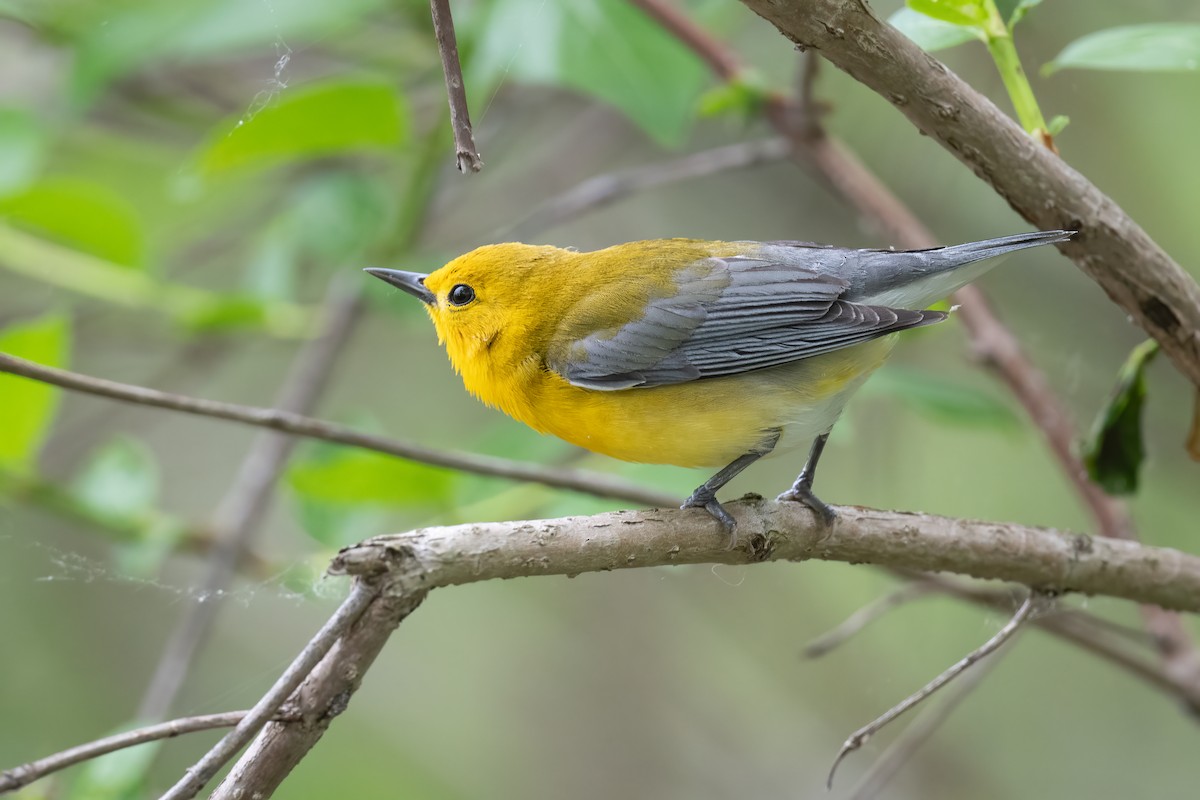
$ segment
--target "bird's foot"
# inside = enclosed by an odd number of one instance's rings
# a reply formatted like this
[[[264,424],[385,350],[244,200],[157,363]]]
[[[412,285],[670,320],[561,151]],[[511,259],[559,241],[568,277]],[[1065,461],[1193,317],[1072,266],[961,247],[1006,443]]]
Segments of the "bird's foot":
[[[681,506],[681,509],[696,508],[703,508],[716,520],[722,531],[729,536],[727,549],[731,550],[735,547],[737,540],[736,521],[721,504],[716,500],[715,493],[700,486]]]
[[[810,483],[798,479],[791,488],[778,496],[777,501],[786,501],[799,502],[811,509],[826,527],[831,526],[836,518],[836,512],[827,504],[814,495]]]

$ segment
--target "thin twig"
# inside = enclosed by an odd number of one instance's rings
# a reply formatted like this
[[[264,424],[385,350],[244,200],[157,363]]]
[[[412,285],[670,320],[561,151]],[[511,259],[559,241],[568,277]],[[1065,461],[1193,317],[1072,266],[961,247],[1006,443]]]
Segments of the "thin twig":
[[[85,761],[113,752],[146,743],[174,737],[190,733],[233,726],[237,725],[249,712],[243,710],[237,711],[181,718],[137,728],[80,745],[0,773],[0,794],[16,790],[46,776]]]
[[[236,755],[276,714],[284,703],[308,676],[350,626],[361,616],[379,592],[375,587],[361,581],[356,582],[350,594],[334,614],[304,648],[284,673],[231,732],[224,737],[171,788],[159,800],[188,800],[196,795],[228,761]]]
[[[923,712],[909,727],[904,730],[880,756],[850,793],[848,800],[868,800],[875,797],[896,772],[910,760],[914,752],[926,742],[944,723],[953,712],[982,682],[1008,651],[1002,648],[993,658],[987,659],[965,674],[952,689],[952,693],[936,706]]]
[[[217,509],[210,527],[217,544],[208,557],[200,595],[207,601],[189,605],[165,646],[139,708],[137,719],[154,720],[166,716],[189,672],[196,653],[207,636],[222,605],[221,600],[266,511],[278,479],[296,442],[296,438],[275,432],[264,432],[254,441]],[[350,338],[363,303],[358,285],[335,279],[331,284],[323,315],[323,330],[300,351],[276,400],[276,408],[297,413],[308,413],[313,409],[327,384],[338,356]]]
[[[450,111],[450,118],[456,151],[456,163],[460,172],[479,172],[483,165],[475,144],[466,96],[463,77],[449,0],[430,0],[433,25],[444,74]]]
[[[678,158],[590,178],[543,203],[524,220],[501,232],[500,237],[522,241],[541,231],[639,192],[669,184],[706,176],[724,171],[745,168],[786,158],[792,153],[792,144],[786,138],[777,137],[759,141],[743,142],[688,154]]]
[[[360,432],[345,426],[277,409],[248,406],[185,396],[93,377],[43,365],[0,352],[0,371],[55,385],[65,389],[121,401],[267,428],[295,435],[376,451],[430,465],[523,482],[530,482],[648,506],[672,505],[678,502],[677,497],[617,478],[580,470],[523,463],[502,458],[433,449],[381,436]]]
[[[1042,596],[1037,592],[1031,592],[1008,623],[984,644],[972,651],[919,690],[867,725],[855,731],[843,744],[832,765],[827,781],[827,788],[832,789],[834,776],[839,765],[846,756],[862,747],[872,736],[892,721],[930,696],[981,659],[998,649],[1012,637],[1033,612]]]
[[[802,651],[805,658],[819,658],[830,652],[860,632],[871,623],[897,607],[937,591],[937,587],[927,582],[912,581],[862,607],[837,626],[809,642]]]

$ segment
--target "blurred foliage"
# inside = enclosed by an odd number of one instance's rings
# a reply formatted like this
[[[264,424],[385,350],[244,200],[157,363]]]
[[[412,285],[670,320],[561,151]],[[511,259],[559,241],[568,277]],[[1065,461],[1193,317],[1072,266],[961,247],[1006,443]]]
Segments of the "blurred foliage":
[[[732,1],[696,0],[682,6],[748,62],[736,83],[716,85],[701,60],[624,0],[456,0],[453,5],[485,172],[467,179],[453,171],[443,81],[423,0],[0,0],[0,350],[47,364],[203,396],[267,405],[300,341],[313,333],[329,280],[371,264],[429,270],[572,185],[592,176],[770,132],[758,117],[766,91],[792,92],[796,65],[791,45]],[[422,608],[345,716],[279,796],[466,796],[815,796],[837,739],[981,639],[979,616],[950,604],[884,625],[848,659],[797,666],[798,643],[885,588],[887,580],[858,568],[785,566],[748,571],[698,569],[466,587]],[[0,608],[24,610],[6,626],[5,684],[0,725],[0,768],[67,746],[130,715],[174,618],[190,602],[206,526],[253,434],[242,428],[125,408],[0,374]],[[328,551],[369,535],[423,525],[601,511],[621,504],[312,443],[301,446],[281,482],[287,496],[266,522],[232,614],[181,708],[211,710],[252,702],[324,611],[307,599],[338,591],[319,579]],[[1087,521],[1002,391],[966,367],[952,325],[913,335],[852,406],[821,469],[832,500],[1085,528]],[[960,713],[965,734],[929,747],[896,786],[895,797],[1188,795],[1179,791],[1195,731],[1166,704],[1083,657],[1044,643],[1025,669],[993,692],[997,709]],[[319,412],[439,446],[615,472],[684,496],[697,473],[592,458],[483,410],[460,389],[418,307],[377,282],[366,282],[370,308]],[[1067,157],[1155,224],[1154,233],[1199,261],[1190,211],[1200,163],[1189,144],[1199,124],[1191,76],[1090,76],[1080,69],[1035,84],[1040,100],[1077,118]],[[1046,68],[1195,71],[1196,10],[1163,1],[1151,9],[1100,3],[1081,16],[1059,3],[928,0],[878,9],[927,50],[1020,33],[1023,57]],[[661,189],[545,232],[544,240],[583,248],[648,237],[795,238],[877,245],[827,192],[788,165],[772,164]],[[996,271],[1000,302],[1078,414],[1092,414],[1133,337],[1109,304],[1050,253]],[[997,236],[1022,224],[876,99],[829,70],[817,94],[838,99],[827,121],[949,239]],[[1104,410],[1095,441],[1123,442],[1117,484],[1145,472],[1138,501],[1156,541],[1172,544],[1194,512],[1193,479],[1177,477],[1174,375],[1149,373],[1156,414],[1142,421],[1143,361]],[[203,743],[183,742],[99,761],[35,796],[148,797],[174,779]],[[736,484],[762,493],[787,485],[800,457],[785,453]],[[954,68],[996,97],[995,71],[977,47],[946,53]],[[1104,758],[1092,777],[1053,755],[1065,736]],[[1016,695],[1043,707],[1077,704],[1031,732]],[[1065,669],[1077,694],[1045,688]]]

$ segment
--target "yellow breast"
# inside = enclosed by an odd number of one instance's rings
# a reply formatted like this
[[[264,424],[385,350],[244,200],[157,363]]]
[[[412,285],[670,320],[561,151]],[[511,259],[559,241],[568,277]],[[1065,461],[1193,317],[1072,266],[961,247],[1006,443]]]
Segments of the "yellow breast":
[[[832,425],[849,395],[885,359],[891,348],[892,336],[779,367],[730,376],[664,386],[613,391],[599,391],[575,387],[531,357],[501,375],[484,359],[471,360],[461,368],[466,387],[485,402],[543,433],[549,433],[591,451],[628,461],[694,467],[723,465],[756,448],[773,431],[782,429],[790,444],[804,446]]]

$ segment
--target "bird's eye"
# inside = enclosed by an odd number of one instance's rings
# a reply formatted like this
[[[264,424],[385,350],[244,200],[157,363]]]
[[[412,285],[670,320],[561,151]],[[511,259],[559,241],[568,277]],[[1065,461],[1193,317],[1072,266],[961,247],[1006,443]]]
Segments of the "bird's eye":
[[[462,306],[472,302],[475,298],[475,291],[470,285],[463,284],[454,285],[448,294],[448,299],[451,304],[457,306]]]

